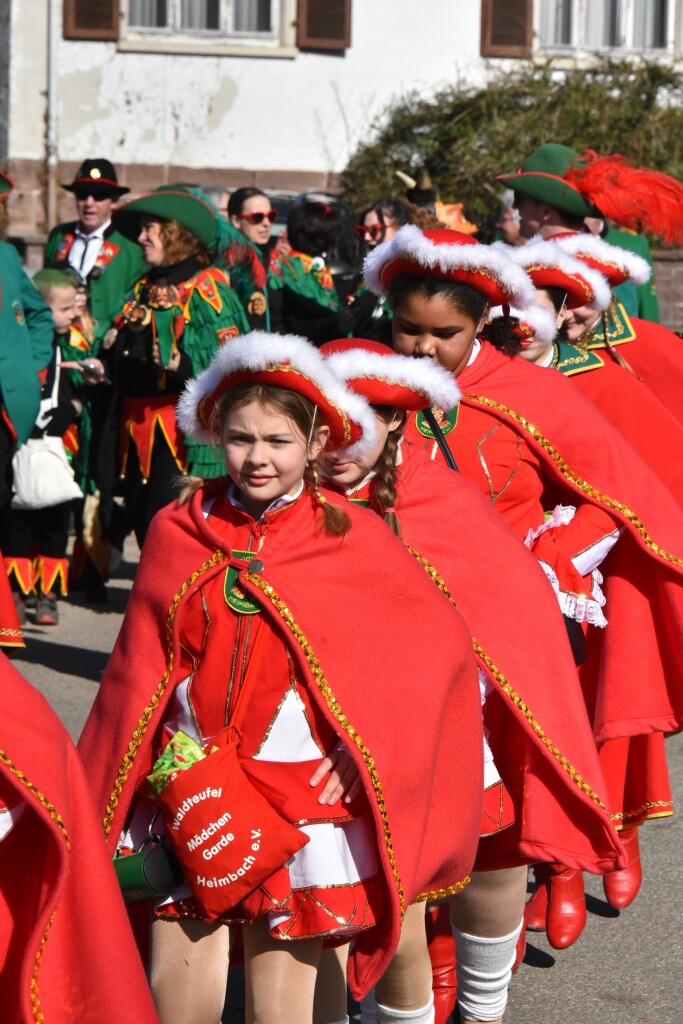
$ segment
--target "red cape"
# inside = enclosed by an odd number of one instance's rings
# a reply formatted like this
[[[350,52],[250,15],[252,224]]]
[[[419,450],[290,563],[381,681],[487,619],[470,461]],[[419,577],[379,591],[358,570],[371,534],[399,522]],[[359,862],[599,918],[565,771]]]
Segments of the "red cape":
[[[660,324],[627,315],[621,303],[616,303],[615,315],[620,324],[615,349],[679,422],[683,422],[683,339]],[[590,349],[599,351],[606,361],[612,358],[601,340],[596,340],[603,330],[601,326],[594,339],[591,333],[585,339]],[[630,340],[618,341],[621,334]]]
[[[0,714],[3,725],[0,755],[0,787],[7,806],[23,800],[27,807],[0,844],[0,997],[2,1020],[16,1024],[30,1024],[39,1019],[55,1024],[102,1024],[106,1019],[154,1024],[158,1019],[111,863],[111,857],[104,844],[81,762],[66,731],[46,702],[0,653]]]
[[[476,667],[468,628],[450,603],[436,592],[427,575],[371,511],[351,507],[352,528],[344,538],[331,538],[317,528],[310,500],[305,499],[259,555],[266,568],[256,576],[235,559],[243,589],[263,606],[263,612],[282,634],[314,699],[358,762],[375,824],[381,868],[386,880],[386,913],[379,925],[356,938],[349,979],[355,993],[365,992],[386,969],[398,942],[402,909],[421,895],[439,890],[457,891],[474,864],[482,807],[482,728]],[[169,506],[157,515],[148,534],[121,632],[79,746],[101,810],[109,849],[115,844],[133,794],[137,759],[144,757],[177,679],[178,623],[184,604],[203,582],[226,569],[230,561],[200,506],[206,491],[200,491],[184,507]]]
[[[668,487],[679,503],[683,504],[683,421],[675,418],[683,402],[683,389],[680,394],[678,407],[667,408],[644,381],[612,360],[608,352],[602,350],[599,355],[604,363],[581,372],[565,374],[587,399],[591,401],[632,446]],[[678,340],[683,355],[683,340]]]
[[[607,619],[613,628],[600,631],[599,661],[595,663],[596,695],[593,724],[596,741],[654,732],[667,732],[683,727],[683,577],[682,541],[683,511],[668,490],[608,421],[560,373],[550,373],[517,357],[510,358],[484,342],[479,357],[458,376],[463,405],[486,410],[521,434],[542,459],[549,478],[554,479],[564,493],[564,504],[571,503],[570,496],[607,509],[626,529],[604,564]]]
[[[515,826],[481,840],[477,867],[502,867],[522,861],[551,861],[598,873],[613,869],[621,848],[609,815],[606,790],[576,669],[557,601],[538,562],[471,481],[438,464],[413,445],[403,443],[397,477],[396,508],[404,542],[428,560],[440,574],[473,633],[481,653],[481,664],[496,685],[498,696],[487,697],[485,718],[496,763],[516,806]]]

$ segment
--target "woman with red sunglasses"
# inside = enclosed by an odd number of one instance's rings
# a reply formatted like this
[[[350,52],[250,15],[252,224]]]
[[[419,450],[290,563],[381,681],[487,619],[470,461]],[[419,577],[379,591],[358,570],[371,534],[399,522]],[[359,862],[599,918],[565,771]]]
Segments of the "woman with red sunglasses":
[[[238,233],[223,252],[229,268],[231,283],[237,292],[244,307],[251,328],[277,333],[281,327],[281,298],[279,286],[274,280],[270,268],[272,227],[278,217],[278,211],[273,209],[267,195],[260,190],[252,187],[243,187],[233,192],[228,201],[227,219],[231,227]]]
[[[378,245],[393,238],[400,227],[413,222],[410,206],[405,200],[397,196],[385,196],[376,200],[371,207],[362,213],[355,228],[361,259]],[[356,288],[348,297],[348,301],[353,319],[353,336],[379,341],[391,347],[391,311],[384,297],[377,297],[366,286],[361,276]]]

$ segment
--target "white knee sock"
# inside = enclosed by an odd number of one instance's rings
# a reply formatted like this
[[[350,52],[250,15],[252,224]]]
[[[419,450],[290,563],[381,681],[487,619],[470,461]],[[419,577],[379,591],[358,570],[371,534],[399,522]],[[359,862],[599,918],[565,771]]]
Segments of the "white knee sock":
[[[374,987],[368,993],[360,1002],[360,1024],[377,1024],[377,1005]]]
[[[350,1024],[349,1018],[350,1017],[346,1016],[344,1018],[339,1021],[335,1022],[329,1022],[329,1024]]]
[[[379,1003],[376,1004],[377,1009],[376,1018],[377,1024],[434,1024],[435,1016],[433,996],[427,1005],[420,1009],[412,1011],[402,1011],[389,1008]]]
[[[494,938],[483,938],[461,932],[457,929],[453,929],[456,945],[457,995],[461,1018],[472,1021],[496,1021],[504,1016],[507,1000],[507,992],[511,977],[511,969],[514,962],[517,941],[522,927],[521,923],[510,935]]]

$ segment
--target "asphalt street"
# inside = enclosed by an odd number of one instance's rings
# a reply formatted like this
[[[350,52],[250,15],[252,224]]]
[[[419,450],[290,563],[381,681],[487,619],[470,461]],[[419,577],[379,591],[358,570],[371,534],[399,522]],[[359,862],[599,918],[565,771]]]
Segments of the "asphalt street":
[[[578,944],[560,953],[550,948],[543,934],[530,933],[526,959],[511,987],[505,1024],[683,1024],[683,901],[682,882],[683,822],[677,817],[649,822],[640,832],[645,881],[635,904],[619,913],[604,901],[600,877],[587,876],[588,924]],[[26,626],[27,648],[13,657],[14,664],[44,694],[76,740],[86,719],[117,634],[137,563],[137,546],[129,543],[119,575],[110,583],[108,604],[88,607],[77,592],[60,604],[61,620],[57,627]],[[683,802],[683,735],[668,740],[669,765],[676,804]],[[241,977],[231,971],[230,1010],[224,1020],[240,1021]]]

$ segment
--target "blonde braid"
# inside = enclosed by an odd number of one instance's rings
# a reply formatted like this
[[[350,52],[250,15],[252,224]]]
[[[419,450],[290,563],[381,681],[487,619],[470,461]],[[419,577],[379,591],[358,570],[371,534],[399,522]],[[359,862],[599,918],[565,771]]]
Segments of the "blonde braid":
[[[345,510],[329,502],[325,496],[321,494],[319,473],[315,462],[309,461],[306,466],[304,473],[304,480],[309,491],[314,497],[318,506],[322,509],[324,520],[324,528],[326,533],[331,536],[344,536],[352,526],[350,518]]]
[[[403,432],[406,416],[404,411],[401,424],[389,432],[383,449],[375,465],[375,474],[370,485],[371,502],[393,532],[400,538],[401,534],[400,522],[394,508],[396,500],[396,471],[397,455]]]

